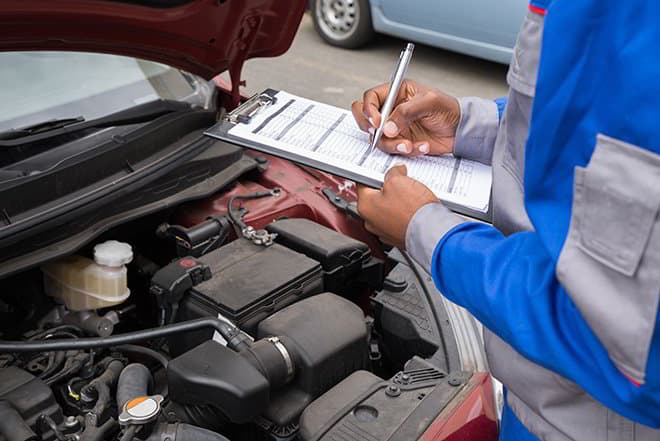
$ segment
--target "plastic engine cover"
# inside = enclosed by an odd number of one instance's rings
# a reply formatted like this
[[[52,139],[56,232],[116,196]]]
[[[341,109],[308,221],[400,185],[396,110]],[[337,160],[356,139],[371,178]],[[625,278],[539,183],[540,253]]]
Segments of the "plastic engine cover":
[[[283,426],[297,420],[303,410],[311,401],[354,372],[368,367],[367,332],[364,315],[361,309],[351,302],[331,293],[324,293],[301,301],[278,312],[260,323],[258,329],[259,338],[278,336],[293,355],[296,368],[296,377],[293,384],[272,396],[270,405],[264,416],[274,423]]]
[[[394,376],[391,380],[385,381],[367,371],[358,371],[333,388],[306,408],[300,420],[300,440],[305,441],[402,441],[417,440],[445,407],[463,388],[470,376],[463,373],[453,374],[448,376],[420,358],[413,358],[404,371]]]
[[[24,370],[14,367],[0,369],[0,400],[5,400],[10,403],[32,429],[36,431],[37,421],[41,415],[48,415],[58,424],[63,421],[63,415],[60,407],[57,403],[50,387],[41,380]],[[53,438],[54,434],[49,430],[44,436],[45,441]],[[4,441],[4,437],[0,434],[0,441]]]
[[[177,403],[190,406],[212,406],[218,410],[222,416],[233,422],[244,423],[250,421],[262,412],[269,400],[269,384],[261,373],[239,354],[214,341],[207,341],[171,361],[167,367],[168,382],[170,398]]]

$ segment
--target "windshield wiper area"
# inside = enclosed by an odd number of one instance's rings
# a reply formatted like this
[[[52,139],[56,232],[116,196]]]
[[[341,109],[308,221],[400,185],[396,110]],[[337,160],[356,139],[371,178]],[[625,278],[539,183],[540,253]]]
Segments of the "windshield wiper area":
[[[172,100],[158,100],[143,104],[99,118],[85,121],[83,117],[66,118],[46,121],[22,128],[8,130],[0,133],[0,149],[19,147],[24,147],[29,144],[43,141],[85,130],[119,126],[147,122],[168,113],[189,110],[193,107],[189,103]]]
[[[11,140],[19,138],[23,138],[29,136],[61,128],[84,121],[84,117],[80,116],[79,117],[55,119],[42,122],[29,126],[17,129],[11,129],[0,133],[0,140]]]

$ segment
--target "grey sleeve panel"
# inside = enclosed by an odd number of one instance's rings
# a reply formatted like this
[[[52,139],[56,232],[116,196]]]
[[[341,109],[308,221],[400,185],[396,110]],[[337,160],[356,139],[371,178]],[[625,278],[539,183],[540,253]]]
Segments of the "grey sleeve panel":
[[[461,114],[454,145],[454,154],[457,156],[477,161],[489,165],[491,164],[494,144],[497,137],[499,126],[499,114],[497,105],[494,101],[473,97],[458,98]]]
[[[525,147],[528,134],[529,121],[532,105],[532,98],[511,89],[509,93],[509,98],[502,121],[500,130],[493,154],[493,163],[492,167],[493,181],[492,191],[493,203],[492,209],[494,226],[506,235],[521,231],[528,231],[533,229],[524,205],[524,193],[523,189],[525,156]]]
[[[444,235],[457,225],[468,222],[466,220],[452,212],[441,203],[432,203],[424,206],[416,212],[407,228],[405,242],[407,250],[413,259],[425,269],[430,275],[434,250]]]
[[[507,76],[507,81],[510,86],[517,91],[530,97],[534,96],[535,92],[541,53],[540,49],[543,34],[544,24],[544,17],[529,10],[524,20],[515,46],[511,64]]]
[[[507,77],[510,88],[507,105],[500,126],[500,131],[495,144],[493,155],[493,223],[498,230],[507,235],[520,231],[532,230],[533,226],[528,217],[524,204],[524,171],[526,143],[528,136],[540,57],[542,35],[544,24],[543,16],[530,11],[524,21],[517,41]]]
[[[658,216],[660,204],[660,155],[599,134],[594,153],[587,167],[576,167],[572,214],[569,232],[557,265],[557,276],[596,335],[606,348],[611,359],[623,373],[640,383],[644,382],[651,341],[655,329],[660,293],[660,223]]]

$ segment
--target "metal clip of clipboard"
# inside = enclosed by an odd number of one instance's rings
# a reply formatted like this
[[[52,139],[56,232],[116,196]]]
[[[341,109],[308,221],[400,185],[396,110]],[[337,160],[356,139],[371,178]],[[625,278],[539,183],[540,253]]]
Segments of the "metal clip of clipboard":
[[[276,98],[265,93],[261,93],[253,96],[244,103],[235,109],[226,116],[227,120],[232,123],[235,124],[239,123],[246,124],[250,123],[253,117],[263,109],[275,103],[276,102]]]

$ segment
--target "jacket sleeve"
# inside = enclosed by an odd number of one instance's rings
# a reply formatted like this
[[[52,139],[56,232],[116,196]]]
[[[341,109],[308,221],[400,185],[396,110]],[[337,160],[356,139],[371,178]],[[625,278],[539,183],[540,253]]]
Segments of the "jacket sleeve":
[[[466,308],[487,327],[528,359],[577,383],[592,396],[624,416],[653,427],[660,427],[660,389],[658,379],[660,370],[659,335],[657,322],[648,366],[646,384],[638,386],[629,381],[617,368],[600,342],[555,276],[555,264],[535,232],[521,232],[506,237],[490,225],[470,222],[459,222],[450,212],[447,217],[456,221],[455,226],[445,233],[435,247],[431,260],[432,275],[439,290],[452,301]],[[425,253],[414,243],[413,237],[429,230],[430,212],[438,210],[429,205],[416,214],[409,228],[419,230],[408,232],[410,250],[423,265]]]
[[[464,97],[459,99],[461,115],[457,129],[454,150],[454,155],[491,165],[493,150],[499,127],[500,120],[506,105],[506,98],[501,98],[495,101],[474,97]]]

